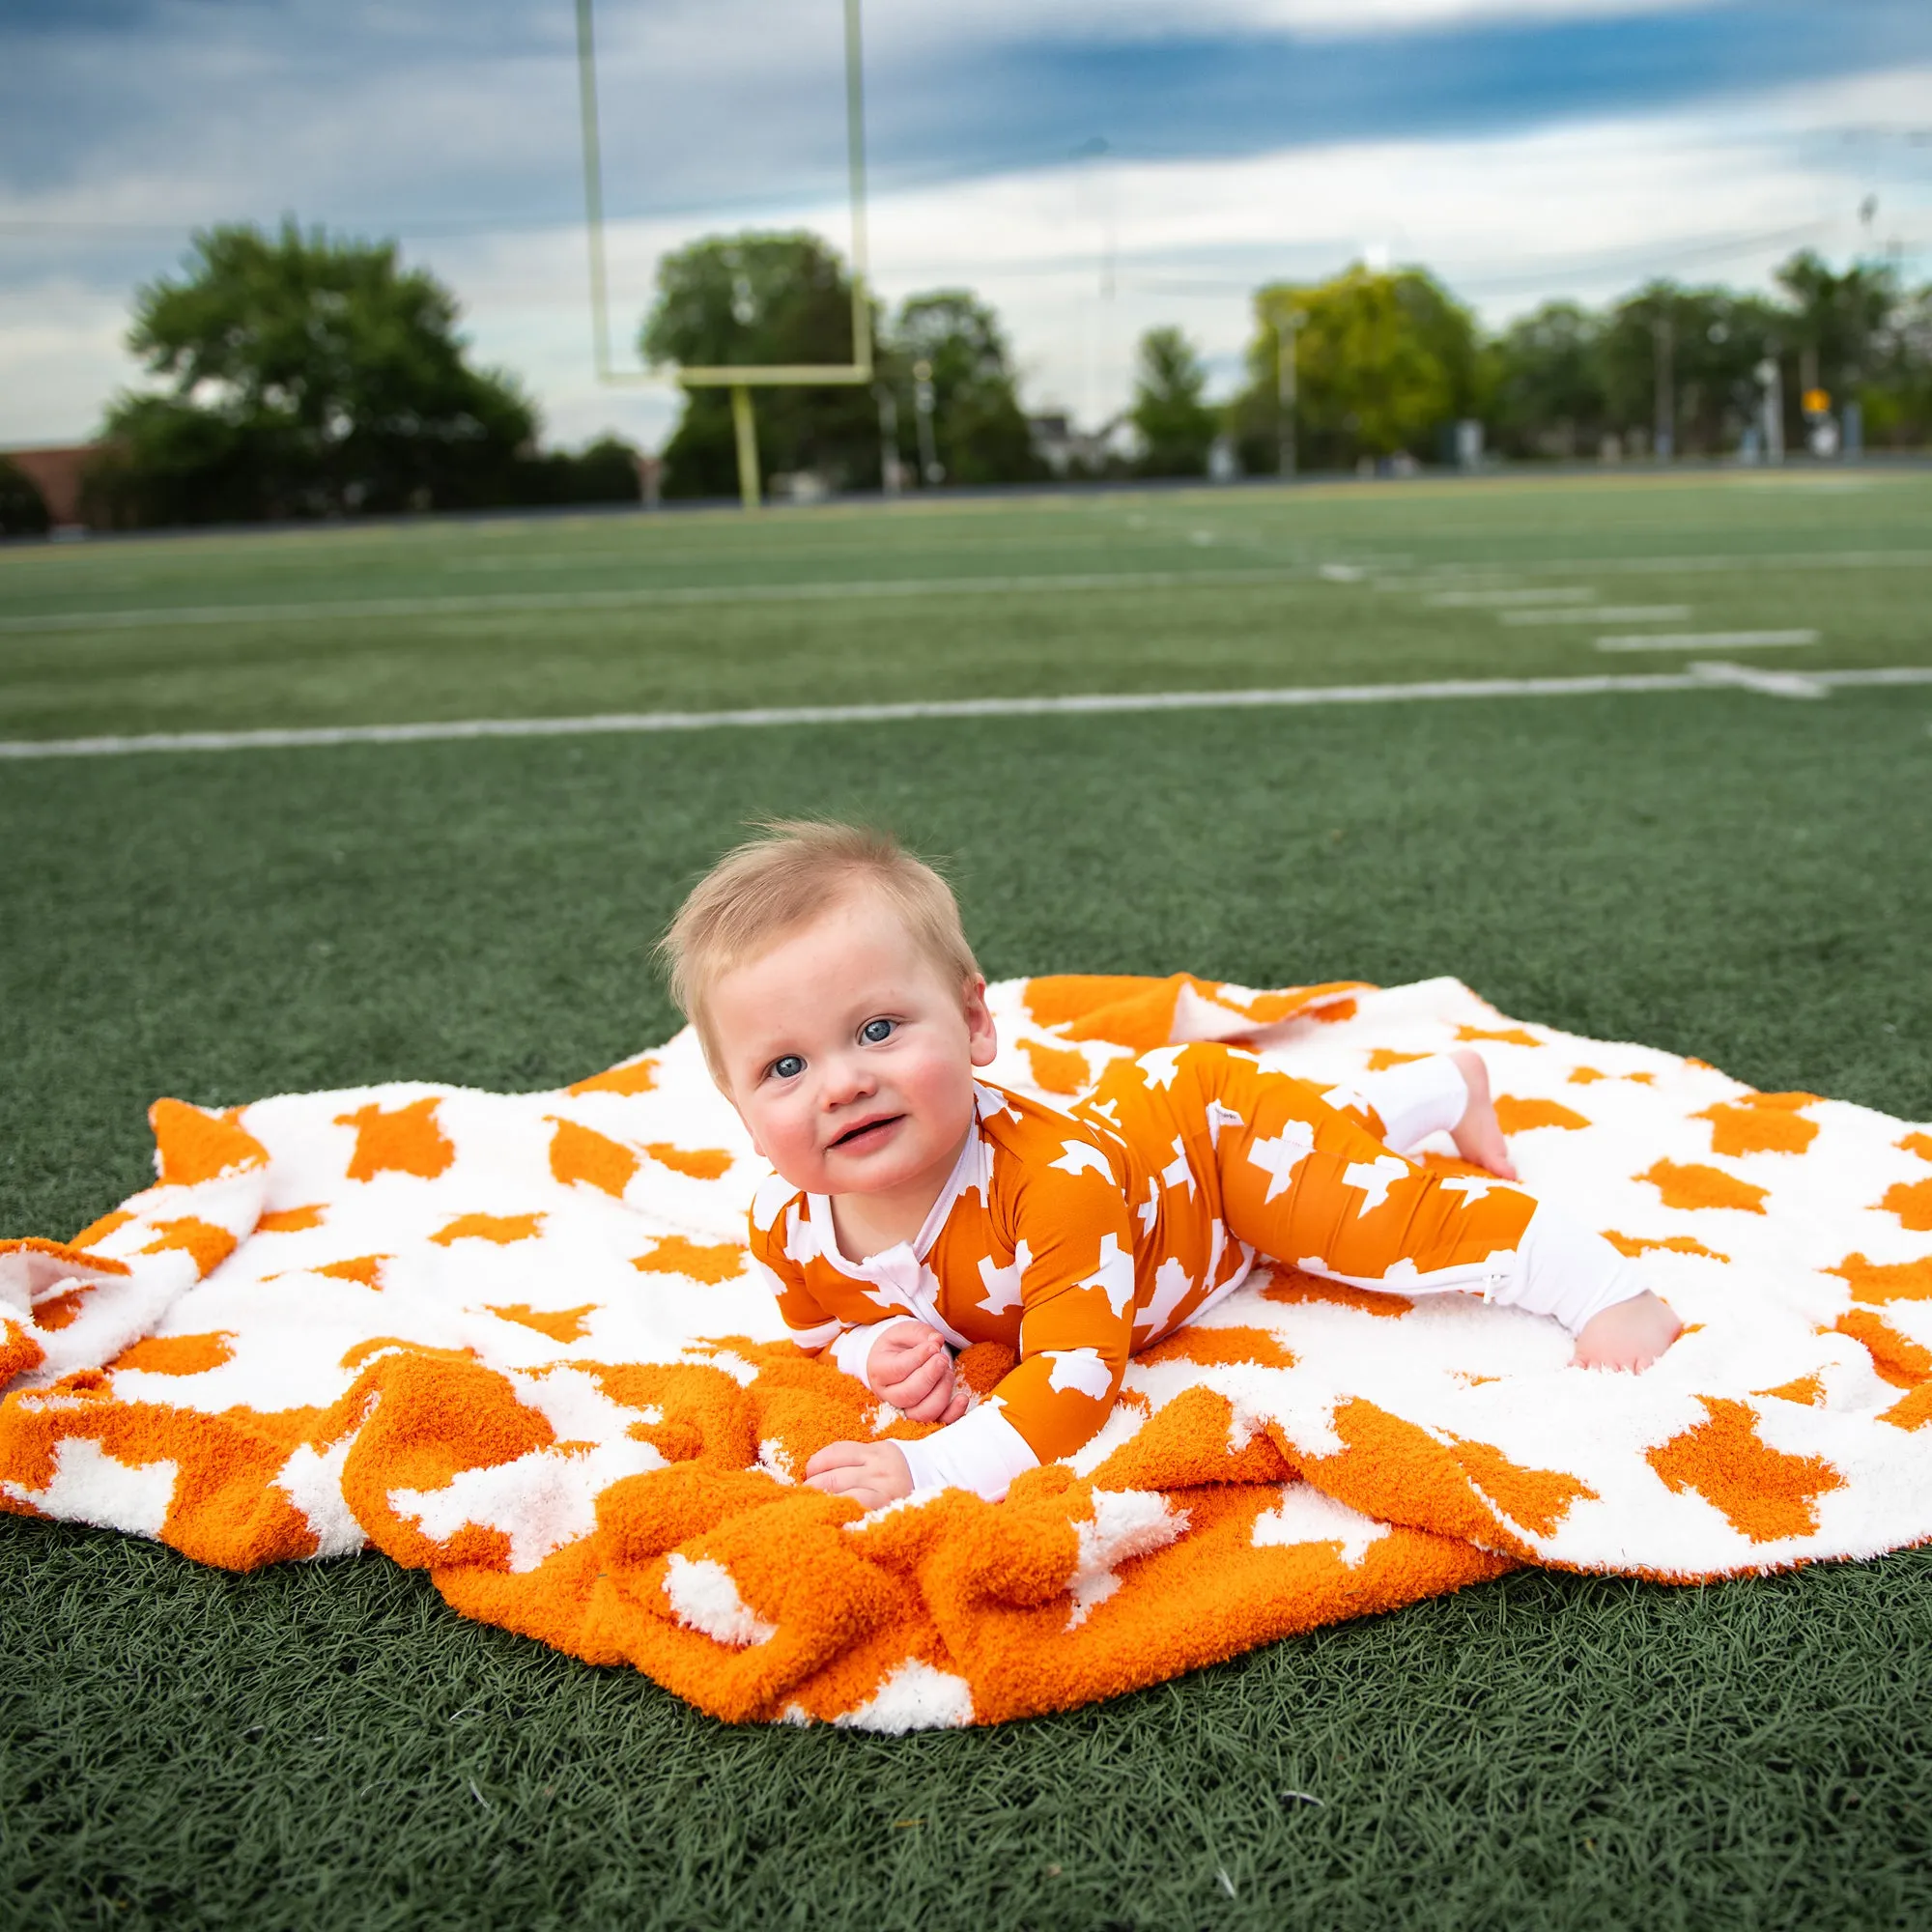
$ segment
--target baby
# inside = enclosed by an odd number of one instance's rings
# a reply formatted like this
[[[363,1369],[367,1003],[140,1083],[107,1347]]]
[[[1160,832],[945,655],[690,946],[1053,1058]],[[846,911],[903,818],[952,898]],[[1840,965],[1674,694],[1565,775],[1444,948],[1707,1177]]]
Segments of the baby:
[[[1680,1324],[1611,1245],[1516,1186],[1433,1172],[1401,1156],[1433,1130],[1447,1129],[1464,1157],[1513,1181],[1481,1059],[1471,1052],[1410,1063],[1328,1094],[1224,1044],[1179,1045],[1111,1063],[1091,1097],[1065,1113],[975,1078],[998,1049],[981,977],[946,883],[885,837],[835,824],[782,823],[732,852],[691,893],[663,943],[674,998],[695,1025],[713,1076],[776,1173],[752,1207],[751,1250],[794,1342],[830,1357],[909,1419],[945,1425],[919,1440],[833,1443],[807,1463],[808,1482],[871,1508],[923,1488],[956,1485],[997,1501],[1020,1472],[1077,1451],[1107,1420],[1128,1358],[1230,1295],[1260,1254],[1333,1280],[1413,1294],[1458,1290],[1555,1319],[1576,1337],[1583,1365],[1640,1371],[1671,1344]],[[954,1378],[952,1351],[980,1341],[1017,1350],[1017,1365],[975,1406]]]

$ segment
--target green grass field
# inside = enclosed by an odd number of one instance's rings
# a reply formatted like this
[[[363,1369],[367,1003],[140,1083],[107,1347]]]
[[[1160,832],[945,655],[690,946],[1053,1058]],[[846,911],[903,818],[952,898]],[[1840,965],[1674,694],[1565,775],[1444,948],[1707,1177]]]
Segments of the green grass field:
[[[634,1674],[595,1670],[450,1612],[424,1579],[375,1558],[234,1577],[119,1536],[0,1519],[0,1924],[1176,1927],[1920,1926],[1932,1918],[1932,1553],[1692,1590],[1533,1573],[1292,1643],[1110,1705],[990,1732],[889,1739],[719,1726]],[[406,1077],[546,1087],[638,1049],[673,1024],[641,957],[687,882],[750,818],[781,810],[866,814],[950,861],[988,972],[1194,970],[1254,983],[1455,973],[1517,1014],[1697,1054],[1747,1079],[1932,1117],[1932,684],[1792,699],[1743,690],[871,724],[0,761],[9,923],[0,976],[0,1233],[66,1235],[148,1179],[145,1104]],[[0,551],[0,739],[1060,693],[1206,689],[1676,668],[1697,649],[1602,654],[1597,634],[1815,629],[1815,643],[1704,652],[1781,669],[1932,666],[1932,477],[1458,485],[1014,499],[946,506],[337,530]],[[1502,612],[1596,606],[1686,614],[1517,625]],[[1567,605],[1492,601],[1522,589],[1577,592]]]

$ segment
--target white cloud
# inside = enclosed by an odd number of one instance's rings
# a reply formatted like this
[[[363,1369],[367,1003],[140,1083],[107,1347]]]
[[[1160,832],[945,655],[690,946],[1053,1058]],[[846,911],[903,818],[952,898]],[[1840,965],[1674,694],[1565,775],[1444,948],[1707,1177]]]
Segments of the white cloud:
[[[1932,71],[1921,69],[1736,101],[1716,112],[1594,121],[1485,140],[1361,142],[1236,159],[1110,163],[1094,170],[1051,170],[885,198],[872,211],[873,256],[880,284],[893,295],[946,279],[973,284],[1002,310],[1037,401],[1054,400],[1092,420],[1125,400],[1134,341],[1155,322],[1179,321],[1232,378],[1249,330],[1247,291],[1270,278],[1323,275],[1375,251],[1430,267],[1493,323],[1556,294],[1605,300],[1657,272],[1753,284],[1801,242],[1841,253],[1869,241],[1856,219],[1872,151],[1834,138],[1841,127],[1910,120],[1932,88]],[[1901,176],[1888,185],[1876,240],[1899,233],[1911,247],[1932,238],[1932,194]],[[1113,298],[1101,297],[1110,230],[1115,263]]]
[[[98,422],[108,392],[134,378],[136,371],[120,347],[127,322],[125,299],[104,291],[51,278],[35,286],[0,290],[0,446],[66,443],[86,437]]]
[[[1248,14],[1270,26],[1316,32],[1354,32],[1461,26],[1479,21],[1499,21],[1600,19],[1684,10],[1704,4],[1706,0],[1222,0],[1230,14]]]
[[[1330,37],[1458,28],[1490,23],[1609,19],[1682,11],[1708,4],[1708,0],[1058,0],[1049,12],[1029,0],[981,0],[972,9],[940,9],[927,0],[871,0],[867,18],[880,17],[888,33],[907,40],[916,34],[980,41],[992,38],[1114,42],[1242,31]]]
[[[974,286],[1001,311],[1021,366],[1029,404],[1065,406],[1092,422],[1126,401],[1135,340],[1154,323],[1178,322],[1205,346],[1223,389],[1235,382],[1249,327],[1247,292],[1268,278],[1325,275],[1373,248],[1430,267],[1493,323],[1556,293],[1602,301],[1659,272],[1752,284],[1803,241],[1835,254],[1898,234],[1912,250],[1932,242],[1932,188],[1907,172],[1903,147],[1845,138],[1845,129],[1917,125],[1932,93],[1932,69],[1919,68],[1781,91],[1656,117],[1621,116],[1483,139],[1363,141],[1246,157],[1050,167],[879,195],[870,213],[875,283],[889,299],[943,283]],[[543,404],[554,436],[575,441],[609,426],[655,443],[676,412],[673,391],[600,389],[591,376],[583,237],[578,226],[445,238],[414,250],[460,293],[480,357],[517,369]],[[84,435],[107,393],[134,374],[116,345],[125,322],[125,281],[110,294],[50,272],[0,295],[0,444]],[[633,339],[660,252],[720,226],[802,220],[846,245],[843,204],[831,197],[815,210],[748,204],[727,213],[614,223],[610,233],[613,334],[621,349]],[[1872,237],[1859,229],[1857,203],[1874,185],[1883,206]],[[1111,231],[1115,295],[1099,294]]]

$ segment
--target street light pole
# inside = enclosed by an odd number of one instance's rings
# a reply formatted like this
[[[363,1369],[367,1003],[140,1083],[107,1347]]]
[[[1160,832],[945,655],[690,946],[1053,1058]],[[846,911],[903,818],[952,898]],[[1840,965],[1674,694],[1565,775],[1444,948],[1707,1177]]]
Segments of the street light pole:
[[[913,364],[915,408],[923,484],[929,487],[938,484],[943,479],[945,471],[937,457],[933,424],[934,391],[930,362],[923,358]]]
[[[1776,346],[1767,344],[1767,355],[1757,364],[1754,372],[1762,387],[1762,421],[1764,460],[1769,465],[1782,465],[1784,454],[1781,370]]]
[[[1653,321],[1656,386],[1654,450],[1658,462],[1669,462],[1674,454],[1674,376],[1673,365],[1674,332],[1672,319],[1667,313],[1660,313]]]
[[[881,441],[882,492],[887,498],[896,498],[901,489],[900,462],[898,452],[896,401],[890,383],[882,382],[874,388],[878,405]]]
[[[1278,426],[1278,469],[1281,477],[1288,480],[1295,475],[1297,467],[1296,419],[1297,397],[1296,355],[1299,329],[1308,318],[1300,309],[1291,309],[1277,316],[1276,340]]]

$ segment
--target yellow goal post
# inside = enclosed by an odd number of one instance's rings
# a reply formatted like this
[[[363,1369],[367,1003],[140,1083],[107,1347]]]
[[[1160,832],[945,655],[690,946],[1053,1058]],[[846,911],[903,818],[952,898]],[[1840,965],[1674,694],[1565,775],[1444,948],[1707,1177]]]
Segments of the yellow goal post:
[[[685,388],[726,387],[730,388],[741,497],[747,509],[758,507],[760,491],[753,387],[871,384],[874,374],[867,275],[861,0],[843,0],[845,83],[852,275],[852,361],[838,364],[737,364],[682,366],[667,373],[647,368],[618,369],[611,359],[601,151],[592,0],[577,0],[576,10],[586,229],[588,245],[594,363],[598,382],[614,386],[672,382]]]

